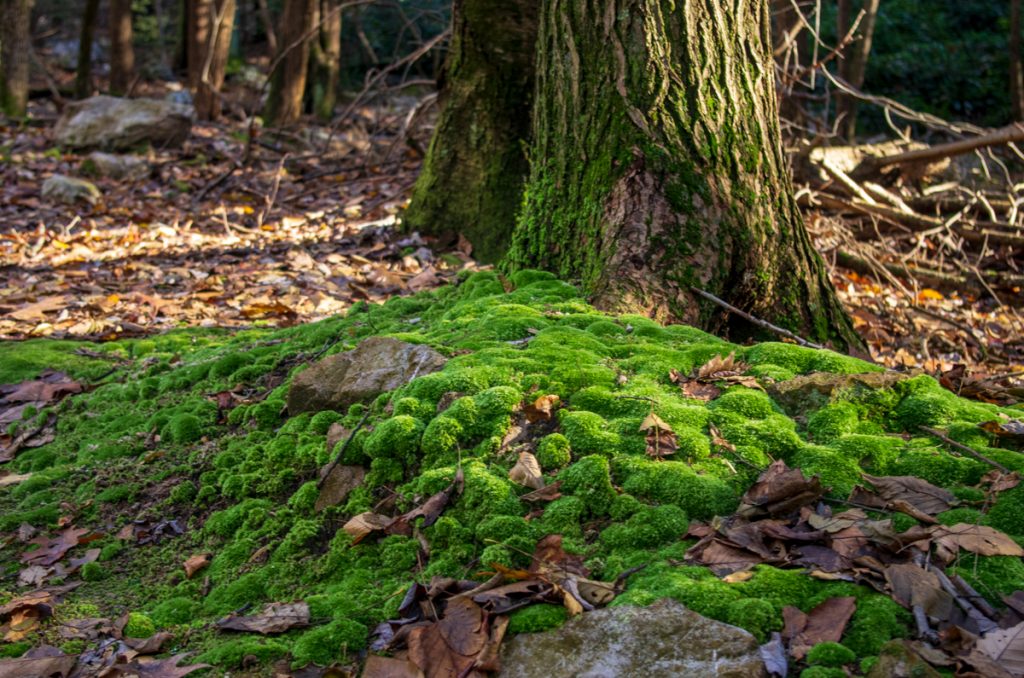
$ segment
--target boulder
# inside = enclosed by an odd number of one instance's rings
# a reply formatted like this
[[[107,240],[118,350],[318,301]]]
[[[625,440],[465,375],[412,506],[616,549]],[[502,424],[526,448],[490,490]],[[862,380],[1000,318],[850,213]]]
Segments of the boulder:
[[[151,99],[128,99],[106,96],[96,96],[81,101],[69,103],[55,126],[55,139],[60,145],[71,148],[100,148],[116,150],[127,150],[147,143],[157,147],[178,146],[189,136],[195,111],[191,107],[167,101]]]
[[[287,400],[288,411],[292,415],[308,411],[343,410],[354,403],[367,401],[382,393],[398,388],[412,379],[441,369],[447,360],[428,346],[412,344],[386,337],[370,337],[353,350],[327,357],[293,378]]]
[[[147,178],[150,173],[150,167],[146,160],[137,156],[113,154],[98,151],[94,151],[87,157],[82,166],[83,172],[89,173],[118,180],[136,181]]]
[[[97,202],[102,194],[96,186],[88,181],[58,174],[47,178],[42,185],[41,192],[42,197],[48,200],[69,204],[73,204],[80,200],[93,204]]]
[[[558,629],[542,633],[518,635],[504,642],[501,655],[501,678],[561,678],[578,677],[597,678],[627,676],[694,676],[728,678],[759,678],[766,675],[757,640],[749,633],[736,627],[701,616],[674,600],[666,599],[647,607],[622,606],[596,610],[571,619]]]
[[[783,409],[790,416],[795,416],[821,407],[829,403],[835,394],[842,392],[873,390],[888,388],[910,377],[914,374],[888,371],[857,374],[837,374],[825,372],[816,372],[773,384],[768,387],[768,393]]]

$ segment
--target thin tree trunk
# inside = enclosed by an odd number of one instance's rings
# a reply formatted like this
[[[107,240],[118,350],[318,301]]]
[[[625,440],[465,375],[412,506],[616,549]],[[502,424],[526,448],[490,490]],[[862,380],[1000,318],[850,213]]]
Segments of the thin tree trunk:
[[[271,87],[266,106],[265,115],[269,124],[278,125],[286,125],[296,123],[302,114],[302,105],[307,79],[307,72],[310,50],[310,40],[313,27],[317,0],[285,0],[281,20],[282,31],[277,58],[281,59],[271,78]]]
[[[674,3],[658,0],[616,0],[597,15],[588,0],[544,0],[538,39],[530,176],[507,264],[509,268],[542,267],[576,282],[604,309],[642,313],[666,321],[680,321],[741,338],[762,335],[760,329],[693,294],[691,286],[711,292],[745,311],[822,343],[829,340],[840,349],[859,342],[804,228],[783,159],[777,114],[767,1],[737,5],[721,0]]]
[[[196,3],[196,10],[206,14],[195,18],[196,25],[201,26],[205,41],[192,40],[190,44],[195,51],[188,56],[190,79],[190,85],[194,91],[196,115],[199,119],[210,120],[218,118],[221,111],[221,101],[219,93],[224,83],[226,66],[228,61],[236,7],[236,0],[212,0]]]
[[[93,88],[91,73],[92,59],[92,51],[95,32],[95,28],[99,7],[99,0],[86,0],[86,4],[83,14],[80,35],[79,53],[76,73],[75,92],[75,97],[81,99],[91,95]]]
[[[266,37],[267,46],[271,55],[276,54],[278,49],[276,32],[271,14],[266,0],[256,0],[260,19],[261,20]]]
[[[31,30],[31,14],[34,0],[0,0],[0,110],[12,117],[24,117],[27,112],[30,70]]]
[[[122,95],[128,92],[134,74],[135,62],[133,43],[133,34],[131,0],[110,0],[110,42],[111,46],[110,69],[110,80],[109,89],[112,94]]]
[[[185,61],[187,72],[187,80],[189,88],[192,92],[196,92],[202,80],[205,59],[206,47],[209,43],[212,29],[213,5],[213,0],[185,0],[185,20],[186,32]]]
[[[441,85],[440,103],[442,107],[435,133],[403,221],[407,227],[431,235],[463,234],[474,246],[473,256],[483,261],[495,261],[507,250],[528,167],[524,146],[529,134],[531,98],[534,76],[534,50],[539,0],[457,0],[454,5],[452,41]]]
[[[1021,51],[1021,0],[1011,0],[1010,5],[1009,38],[1009,59],[1010,93],[1013,116],[1014,120],[1020,121],[1024,120],[1024,68],[1022,68]]]
[[[865,0],[863,5],[864,17],[860,25],[858,38],[851,46],[845,60],[841,62],[846,66],[842,69],[841,76],[858,90],[864,85],[867,63],[871,48],[880,0]],[[842,135],[847,139],[853,141],[856,135],[856,123],[858,102],[856,98],[840,94],[837,101],[837,116],[841,117]],[[848,22],[845,31],[839,33],[840,39],[850,30]]]
[[[332,118],[337,101],[337,90],[340,71],[342,21],[341,0],[321,0],[319,10],[321,24],[318,39],[314,42],[312,53],[313,79],[313,111],[321,120],[328,121]]]

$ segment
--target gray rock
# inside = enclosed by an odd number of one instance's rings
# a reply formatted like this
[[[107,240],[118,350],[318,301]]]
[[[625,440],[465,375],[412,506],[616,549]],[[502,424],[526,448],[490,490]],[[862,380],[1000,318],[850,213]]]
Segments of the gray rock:
[[[42,197],[49,200],[69,204],[73,204],[80,200],[93,204],[97,202],[102,194],[96,186],[88,181],[57,174],[44,181],[41,190]]]
[[[136,156],[112,154],[98,151],[94,151],[87,158],[83,166],[83,170],[89,170],[100,176],[121,180],[137,181],[148,177],[150,173],[150,167],[146,160]]]
[[[627,676],[650,678],[677,676],[732,678],[760,678],[766,675],[756,639],[746,631],[699,615],[674,600],[664,599],[648,607],[621,606],[588,612],[568,621],[559,629],[543,633],[518,635],[504,642],[501,656],[501,678],[615,678]]]
[[[356,349],[325,358],[296,376],[292,381],[287,400],[289,413],[293,415],[306,411],[342,410],[355,403],[368,401],[380,394],[402,386],[413,378],[440,370],[447,360],[428,346],[412,344],[386,337],[372,337],[363,341]]]
[[[58,143],[69,148],[101,148],[117,150],[126,150],[148,143],[156,147],[178,146],[189,136],[195,109],[176,103],[152,99],[126,99],[107,96],[97,96],[67,105],[55,128],[55,138]]]
[[[908,378],[914,374],[891,372],[878,372],[858,374],[838,374],[823,372],[816,372],[773,384],[768,389],[768,393],[783,409],[791,417],[822,407],[830,402],[834,394],[840,392],[847,393],[851,391],[876,390],[891,387],[897,383]]]

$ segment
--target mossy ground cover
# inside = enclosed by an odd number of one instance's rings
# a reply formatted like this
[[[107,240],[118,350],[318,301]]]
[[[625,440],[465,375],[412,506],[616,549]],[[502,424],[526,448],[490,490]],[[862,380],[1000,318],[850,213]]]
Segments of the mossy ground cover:
[[[1024,456],[999,446],[976,424],[999,416],[997,407],[956,398],[928,376],[913,377],[878,390],[849,389],[788,414],[764,391],[735,385],[708,403],[686,398],[669,377],[671,369],[686,374],[714,357],[735,353],[758,378],[784,380],[815,371],[852,374],[880,369],[855,358],[778,343],[736,346],[687,326],[662,326],[643,317],[599,314],[574,289],[544,273],[522,272],[507,280],[486,271],[436,291],[352,308],[346,316],[284,330],[190,331],[91,347],[87,357],[60,342],[38,341],[2,347],[4,380],[25,379],[55,365],[98,386],[55,407],[59,427],[53,443],[21,453],[7,468],[32,477],[0,491],[0,532],[11,533],[24,523],[51,534],[63,520],[104,533],[99,561],[71,578],[84,581],[56,611],[57,620],[132,613],[133,632],[171,631],[176,651],[187,650],[221,670],[271,673],[273,661],[322,664],[357,661],[375,625],[394,616],[410,583],[438,576],[477,578],[493,564],[525,568],[539,538],[561,533],[566,550],[582,556],[595,579],[611,580],[629,568],[645,565],[613,604],[646,604],[669,595],[702,614],[746,628],[762,641],[781,627],[784,605],[808,610],[829,597],[855,596],[859,604],[842,642],[858,661],[876,656],[886,641],[911,634],[911,616],[889,598],[852,583],[818,581],[799,571],[760,566],[745,580],[726,584],[704,568],[679,565],[692,541],[683,538],[690,520],[731,514],[742,494],[774,458],[820,476],[834,498],[844,499],[863,473],[918,476],[954,491],[963,503],[940,521],[985,523],[1024,540],[1024,487],[1004,492],[993,505],[975,487],[990,466],[951,451],[918,427],[933,426],[1012,469],[1024,471]],[[345,412],[284,414],[289,378],[318,356],[350,349],[372,334],[429,344],[451,357],[446,368]],[[548,482],[561,479],[561,497],[538,509],[519,499],[529,490],[508,480],[518,454],[502,445],[520,403],[539,394],[558,395],[562,405],[544,436],[531,441]],[[461,465],[465,489],[434,524],[410,537],[391,535],[357,544],[340,528],[352,515],[371,510],[398,515],[449,485]],[[293,599],[308,602],[315,625],[271,638],[215,631],[212,621],[235,611]],[[342,462],[367,467],[366,480],[340,505],[315,513],[317,470],[334,458],[324,436],[335,421],[351,429],[370,412],[345,450]],[[1019,559],[970,557],[956,569],[997,607],[1001,595],[1024,587],[1024,566]],[[666,461],[650,460],[640,422],[653,410],[678,434],[678,452]],[[24,544],[12,539],[1,550],[0,604],[26,590],[16,584]],[[564,609],[538,605],[512,614],[512,632],[538,631],[564,622]],[[81,651],[81,641],[62,641],[51,622],[19,644],[0,645],[7,657],[44,641]],[[141,545],[123,537],[130,522],[136,535],[170,520],[185,528]],[[188,579],[181,563],[198,552],[213,554],[209,567]],[[818,667],[849,656],[841,647],[815,653]],[[715,444],[712,427],[736,449]]]

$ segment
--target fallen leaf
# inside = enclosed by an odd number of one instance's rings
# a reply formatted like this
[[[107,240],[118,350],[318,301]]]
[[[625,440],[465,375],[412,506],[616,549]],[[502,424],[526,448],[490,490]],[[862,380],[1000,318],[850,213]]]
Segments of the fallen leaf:
[[[878,477],[865,474],[864,476],[874,487],[881,499],[886,502],[905,501],[913,507],[926,514],[933,516],[948,510],[958,502],[955,496],[949,491],[931,484],[924,480],[913,476],[890,476]]]
[[[784,515],[812,503],[822,496],[824,492],[818,477],[807,479],[799,469],[789,469],[783,460],[777,460],[768,467],[742,497],[740,506],[737,510],[737,514],[747,517],[761,513],[772,515]]]
[[[652,411],[642,422],[639,428],[640,432],[646,432],[646,453],[657,460],[675,454],[678,448],[677,437],[671,426]]]
[[[425,678],[424,672],[410,660],[376,655],[371,655],[367,658],[360,678]]]
[[[1007,629],[999,629],[988,632],[977,641],[977,649],[993,660],[1002,668],[1015,675],[1024,675],[1024,622]]]
[[[852,596],[826,599],[801,618],[796,615],[792,617],[799,620],[796,624],[800,629],[787,629],[791,632],[790,653],[795,659],[802,659],[810,648],[822,642],[839,642],[847,624],[856,609],[856,599]],[[789,611],[795,609],[786,607]]]
[[[118,664],[108,669],[109,673],[105,674],[105,678],[112,678],[116,676],[147,678],[182,678],[189,674],[202,669],[209,668],[208,664],[196,664],[185,666],[178,665],[188,656],[188,652],[163,659],[146,661],[141,659],[136,659],[126,664]]]
[[[50,646],[43,646],[29,651],[24,657],[15,659],[0,659],[0,678],[51,678],[58,677],[63,678],[69,675],[74,668],[78,660],[78,655],[66,655],[58,649]]]
[[[353,545],[357,544],[368,535],[375,531],[381,531],[385,530],[394,522],[393,518],[374,513],[369,511],[354,516],[345,523],[342,528],[346,533],[353,537]]]
[[[537,398],[522,409],[528,422],[533,423],[539,421],[547,421],[551,419],[555,408],[559,405],[560,399],[558,395],[551,394],[541,396]]]
[[[303,628],[309,625],[310,619],[309,606],[304,602],[296,603],[272,603],[266,606],[260,614],[248,616],[241,616],[231,615],[216,622],[216,627],[221,630],[228,630],[250,632],[265,634],[281,633],[294,628]]]
[[[552,501],[561,497],[560,488],[563,481],[559,480],[534,491],[523,495],[519,498],[526,502],[545,502]]]
[[[352,490],[362,484],[366,474],[366,470],[360,466],[338,464],[333,466],[327,476],[322,479],[320,491],[314,507],[315,511],[319,512],[329,507],[338,505],[344,501]]]
[[[186,577],[190,579],[197,573],[209,565],[212,559],[212,555],[208,553],[194,555],[188,558],[183,564],[186,573]]]
[[[1006,534],[987,526],[961,523],[950,526],[937,526],[932,529],[932,536],[937,546],[948,553],[947,563],[961,549],[984,556],[1024,556],[1024,549]]]
[[[509,479],[518,484],[536,490],[538,490],[544,487],[544,482],[541,469],[539,463],[534,455],[528,451],[524,451],[519,454],[518,462],[509,470]]]
[[[780,632],[772,632],[770,641],[760,646],[759,653],[769,675],[784,678],[788,675],[788,661]]]
[[[747,369],[746,365],[740,361],[736,360],[735,352],[730,352],[727,357],[715,356],[704,365],[697,369],[696,375],[697,379],[713,380],[731,376],[738,376]]]
[[[125,644],[140,655],[148,655],[160,653],[168,642],[174,638],[173,633],[162,631],[143,639],[128,638],[122,639]]]
[[[20,560],[25,563],[47,566],[52,565],[62,558],[68,551],[81,543],[85,543],[85,536],[89,534],[89,530],[84,528],[68,528],[60,533],[57,538],[39,537],[33,539],[30,543],[38,544],[40,548],[25,552]]]

